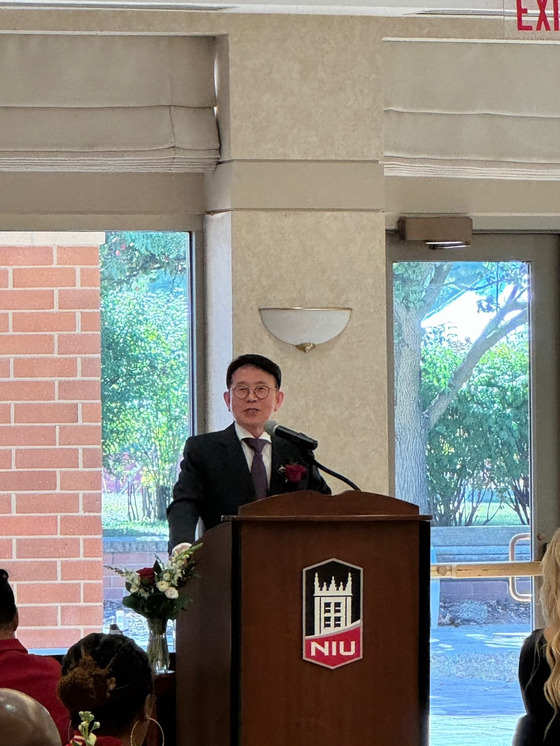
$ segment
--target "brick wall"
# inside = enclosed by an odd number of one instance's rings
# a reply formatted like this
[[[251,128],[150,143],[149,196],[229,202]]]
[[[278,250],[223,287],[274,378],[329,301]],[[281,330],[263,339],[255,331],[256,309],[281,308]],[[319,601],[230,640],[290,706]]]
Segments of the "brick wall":
[[[0,565],[8,570],[15,589],[20,615],[19,639],[30,648],[65,648],[88,632],[102,629],[101,423],[100,384],[100,331],[98,246],[104,241],[104,233],[53,234],[0,233],[0,526]]]

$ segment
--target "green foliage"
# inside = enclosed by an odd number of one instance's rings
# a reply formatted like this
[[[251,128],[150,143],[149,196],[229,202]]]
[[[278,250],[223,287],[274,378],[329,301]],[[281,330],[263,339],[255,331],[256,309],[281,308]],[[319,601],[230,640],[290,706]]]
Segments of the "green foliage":
[[[107,241],[101,250],[102,406],[104,467],[108,473],[124,481],[139,478],[141,486],[150,490],[152,506],[142,518],[163,519],[176,473],[176,462],[189,428],[188,354],[189,346],[189,309],[186,291],[187,247],[185,234],[107,234]]]
[[[529,416],[528,343],[525,334],[519,333],[492,348],[482,357],[468,382],[458,393],[444,414],[429,433],[427,459],[429,496],[432,514],[437,525],[471,525],[475,522],[490,523],[504,504],[514,511],[521,523],[528,523],[530,515],[529,494]],[[424,346],[422,374],[424,407],[437,394],[461,359],[462,345],[453,335],[440,332],[436,335],[427,335]]]

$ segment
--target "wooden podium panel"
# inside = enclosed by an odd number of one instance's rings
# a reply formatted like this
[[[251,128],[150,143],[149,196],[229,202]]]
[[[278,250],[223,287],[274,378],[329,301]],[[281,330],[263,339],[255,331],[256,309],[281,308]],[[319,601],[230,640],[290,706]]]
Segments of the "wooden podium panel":
[[[274,497],[245,506],[238,517],[204,534],[193,606],[181,616],[177,631],[177,745],[182,746],[416,746],[427,745],[429,612],[429,522],[413,505],[382,496],[349,492],[334,496],[300,493]],[[361,605],[362,658],[333,669],[303,659],[304,616],[303,587],[304,570],[333,559],[362,570]]]

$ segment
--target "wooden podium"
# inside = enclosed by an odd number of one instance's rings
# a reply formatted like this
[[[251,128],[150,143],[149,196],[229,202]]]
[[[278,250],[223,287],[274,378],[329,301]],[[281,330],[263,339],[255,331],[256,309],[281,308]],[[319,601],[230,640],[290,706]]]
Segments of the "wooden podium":
[[[250,503],[232,518],[204,534],[198,556],[198,577],[188,586],[194,602],[177,622],[177,746],[428,746],[429,653],[429,517],[419,515],[417,506],[382,495],[349,491],[332,497],[309,491],[285,494]]]

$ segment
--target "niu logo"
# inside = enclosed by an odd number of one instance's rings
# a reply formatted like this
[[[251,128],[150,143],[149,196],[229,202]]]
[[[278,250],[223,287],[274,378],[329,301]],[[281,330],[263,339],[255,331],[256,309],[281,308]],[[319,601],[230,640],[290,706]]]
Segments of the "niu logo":
[[[330,559],[303,569],[303,659],[332,669],[362,659],[362,568],[334,559]]]

